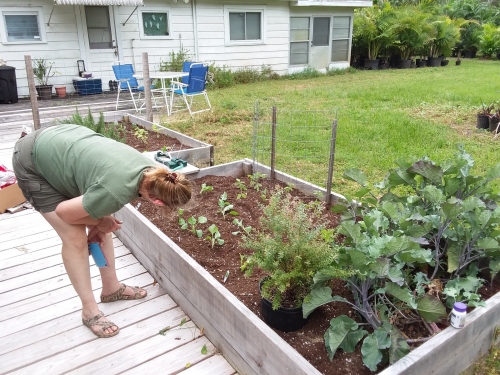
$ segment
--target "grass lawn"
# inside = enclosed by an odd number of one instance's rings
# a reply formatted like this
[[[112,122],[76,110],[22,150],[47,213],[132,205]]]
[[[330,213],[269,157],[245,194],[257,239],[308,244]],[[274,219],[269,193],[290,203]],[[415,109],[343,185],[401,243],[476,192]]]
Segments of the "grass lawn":
[[[337,110],[338,125],[336,141],[333,191],[343,194],[352,192],[354,185],[342,178],[343,172],[349,168],[360,168],[368,175],[371,182],[381,181],[389,169],[395,166],[394,161],[401,158],[409,159],[427,156],[437,162],[453,157],[457,143],[463,143],[476,162],[475,173],[480,174],[499,161],[496,155],[500,142],[500,138],[495,140],[490,132],[476,130],[476,113],[481,104],[500,100],[500,61],[463,59],[461,66],[456,66],[453,59],[447,67],[366,71],[357,71],[317,78],[272,80],[210,91],[209,95],[213,108],[211,112],[197,114],[193,117],[177,114],[162,119],[163,125],[214,145],[216,164],[252,157],[252,137],[254,109],[256,102],[263,113],[270,113],[272,106],[277,106],[278,114],[296,111],[300,114],[328,111],[326,125],[330,124]],[[328,146],[311,148],[305,143],[298,148],[306,150],[305,157],[287,172],[302,177],[299,170],[321,171],[305,179],[324,187],[328,160]],[[305,134],[303,129],[294,131],[292,125],[286,132],[315,136],[316,128]],[[297,146],[285,146],[291,155],[295,154]],[[329,137],[327,131],[320,137]],[[494,185],[500,188],[500,181]]]

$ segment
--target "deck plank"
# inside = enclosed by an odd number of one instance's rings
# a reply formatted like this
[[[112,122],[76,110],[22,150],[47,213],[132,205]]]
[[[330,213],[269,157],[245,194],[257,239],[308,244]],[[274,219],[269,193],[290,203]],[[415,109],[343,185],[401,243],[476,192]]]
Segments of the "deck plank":
[[[98,304],[107,317],[121,328],[119,335],[108,339],[99,339],[81,323],[81,303],[62,264],[61,249],[61,240],[40,214],[30,208],[13,214],[8,213],[0,214],[0,374],[53,374],[74,373],[106,375],[126,371],[133,374],[152,373],[154,366],[161,366],[161,374],[187,374],[232,375],[237,373],[205,336],[200,336],[200,332],[186,314],[127,249],[119,239],[114,236],[117,276],[120,282],[143,287],[149,292],[144,299]],[[0,162],[11,169],[12,148],[20,135],[24,124],[32,124],[31,109],[3,111],[0,120]],[[52,123],[54,118],[67,117],[76,112],[76,105],[63,107],[39,109],[43,124]],[[92,288],[94,296],[98,302],[101,291],[101,276],[93,261],[89,258]],[[114,108],[114,100],[91,106],[95,115],[99,109]],[[164,336],[159,334],[159,330],[168,326],[172,328]],[[88,108],[79,104],[80,114],[85,115]],[[208,354],[201,354],[202,345],[207,345]],[[186,369],[188,361],[192,366]]]

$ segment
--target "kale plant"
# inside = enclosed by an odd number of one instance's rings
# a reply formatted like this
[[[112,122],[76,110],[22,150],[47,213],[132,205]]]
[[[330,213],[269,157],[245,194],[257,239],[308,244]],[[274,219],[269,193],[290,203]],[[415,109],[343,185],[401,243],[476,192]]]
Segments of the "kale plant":
[[[327,283],[333,277],[322,270],[315,275],[313,288],[303,304],[304,316],[308,316],[316,307],[332,301],[346,302],[371,325],[374,331],[363,339],[362,351],[364,364],[374,372],[385,355],[391,365],[409,351],[408,343],[415,341],[405,340],[397,327],[421,321],[432,335],[439,331],[435,323],[444,319],[455,301],[462,301],[471,306],[482,305],[477,291],[484,281],[479,278],[479,260],[485,263],[494,276],[500,269],[500,209],[498,205],[499,196],[491,190],[489,183],[500,176],[500,164],[492,168],[483,176],[475,176],[470,173],[474,162],[460,144],[453,159],[437,164],[427,158],[415,162],[397,161],[398,167],[390,171],[384,181],[370,188],[363,172],[353,169],[345,172],[344,177],[360,183],[361,189],[347,199],[347,204],[334,206],[335,211],[342,213],[342,222],[337,230],[345,237],[338,262],[339,266],[356,268],[360,273],[347,280],[352,291],[354,303],[333,295]],[[339,336],[340,323],[332,320],[331,327],[325,336],[328,353],[334,353],[345,338]],[[356,327],[351,323],[349,330],[350,344]],[[354,337],[359,341],[364,335],[358,333]]]

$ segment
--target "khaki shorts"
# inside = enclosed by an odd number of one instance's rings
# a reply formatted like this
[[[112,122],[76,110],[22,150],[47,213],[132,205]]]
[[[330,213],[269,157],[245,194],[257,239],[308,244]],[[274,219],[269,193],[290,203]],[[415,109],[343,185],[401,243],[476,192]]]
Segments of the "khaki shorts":
[[[16,142],[14,149],[13,160],[12,158],[14,172],[16,176],[18,184],[25,197],[37,211],[46,213],[54,211],[58,204],[70,198],[63,195],[51,186],[49,182],[37,172],[32,160],[33,158],[33,148],[37,138],[45,129],[40,129],[23,137]]]

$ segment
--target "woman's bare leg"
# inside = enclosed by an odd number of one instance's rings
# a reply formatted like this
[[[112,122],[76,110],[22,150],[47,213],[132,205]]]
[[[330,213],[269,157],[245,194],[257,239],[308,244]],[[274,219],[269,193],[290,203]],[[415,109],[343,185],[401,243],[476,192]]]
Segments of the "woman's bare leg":
[[[99,314],[99,309],[93,294],[90,277],[88,248],[86,226],[84,225],[76,225],[68,224],[57,216],[55,212],[41,214],[57,232],[62,241],[62,257],[64,265],[71,282],[81,301],[82,305],[82,316],[85,320],[91,318]],[[103,333],[111,333],[117,330],[117,325],[104,329]],[[102,317],[98,321],[107,321],[106,317]],[[100,330],[100,326],[95,326],[94,331]],[[114,255],[107,259],[113,258],[113,266],[114,264]],[[112,242],[107,240],[109,246],[109,241],[112,247]]]

